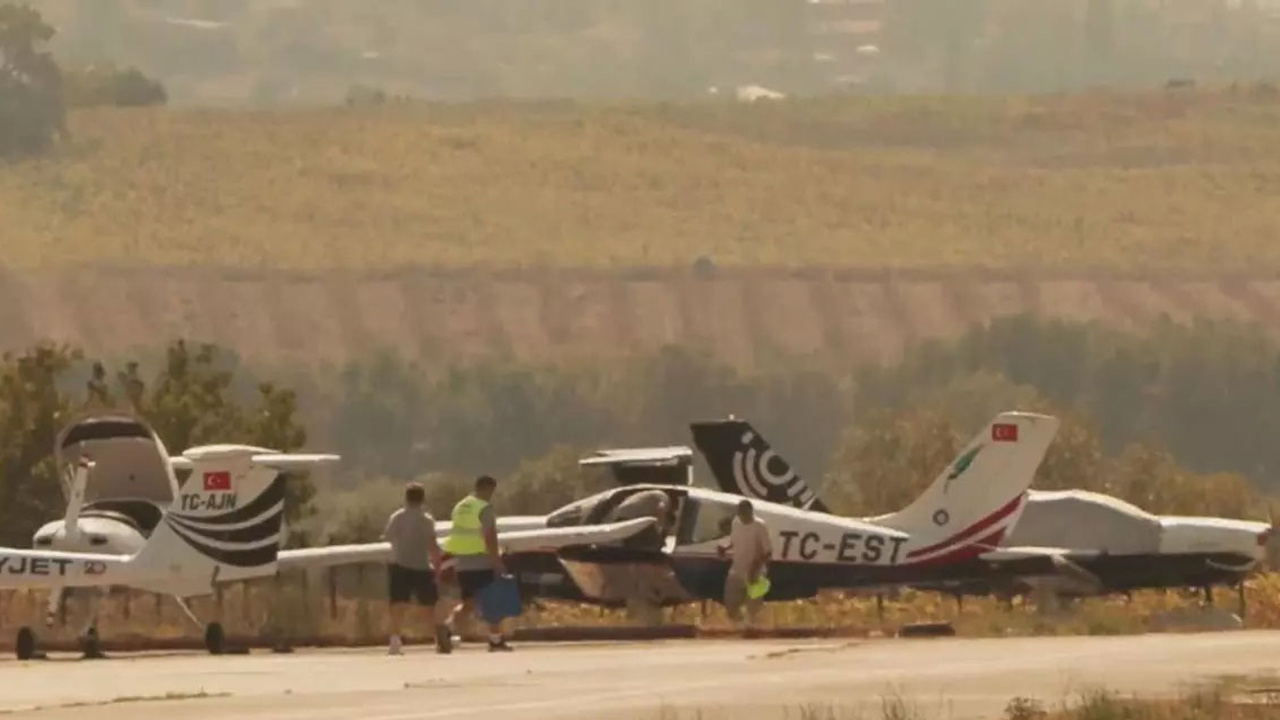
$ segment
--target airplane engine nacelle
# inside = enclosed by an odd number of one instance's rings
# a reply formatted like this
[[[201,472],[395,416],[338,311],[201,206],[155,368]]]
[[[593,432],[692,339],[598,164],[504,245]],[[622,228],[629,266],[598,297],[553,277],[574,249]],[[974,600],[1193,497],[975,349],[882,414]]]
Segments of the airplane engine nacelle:
[[[117,555],[132,555],[141,549],[146,539],[139,530],[126,523],[107,518],[91,517],[81,517],[75,532],[68,538],[64,520],[51,521],[42,526],[33,536],[32,548],[58,551]]]

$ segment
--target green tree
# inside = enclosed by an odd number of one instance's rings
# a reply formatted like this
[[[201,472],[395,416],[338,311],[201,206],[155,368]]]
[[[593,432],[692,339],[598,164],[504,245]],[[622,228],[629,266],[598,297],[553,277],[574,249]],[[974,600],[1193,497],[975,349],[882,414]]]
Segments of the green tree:
[[[143,379],[139,363],[130,361],[115,373],[114,385],[108,381],[108,373],[101,363],[93,364],[87,386],[85,406],[97,409],[126,407],[150,422],[170,453],[177,453],[194,446],[215,443],[242,443],[285,452],[296,450],[305,445],[308,433],[298,418],[298,399],[295,391],[267,383],[258,384],[251,400],[237,396],[238,366],[228,352],[212,344],[191,345],[179,339],[166,348],[164,361],[150,384]],[[286,520],[292,528],[312,513],[315,489],[306,473],[291,473],[286,496]],[[292,541],[302,540],[295,531]]]
[[[40,14],[28,6],[5,3],[0,5],[0,158],[11,158],[37,154],[47,151],[57,137],[66,133],[61,71],[52,55],[41,47],[55,35],[55,29],[43,21]]]
[[[956,456],[964,440],[954,424],[945,413],[935,410],[875,411],[846,431],[837,451],[825,487],[825,494],[833,510],[850,515],[875,515],[900,510],[915,500]]]
[[[587,454],[584,450],[560,444],[541,457],[527,460],[508,478],[499,478],[499,493],[495,501],[503,514],[545,514],[574,501],[612,487],[607,473],[583,468],[578,461]]]
[[[1111,484],[1111,467],[1103,445],[1090,419],[1078,413],[1067,411],[1053,414],[1060,418],[1061,425],[1039,468],[1033,485],[1036,489],[1049,490],[1079,489],[1110,493],[1115,491]]]
[[[427,404],[429,388],[424,372],[390,353],[380,352],[362,362],[349,364],[339,375],[340,399],[330,434],[339,441],[339,450],[348,464],[372,475],[384,474],[394,477],[408,478],[425,471],[430,462],[427,423],[430,413],[451,410]]]
[[[60,515],[64,504],[56,466],[51,454],[57,435],[75,410],[73,403],[59,387],[59,381],[80,357],[78,352],[65,346],[41,345],[20,354],[0,355],[0,541],[10,546],[25,546],[41,524]]]

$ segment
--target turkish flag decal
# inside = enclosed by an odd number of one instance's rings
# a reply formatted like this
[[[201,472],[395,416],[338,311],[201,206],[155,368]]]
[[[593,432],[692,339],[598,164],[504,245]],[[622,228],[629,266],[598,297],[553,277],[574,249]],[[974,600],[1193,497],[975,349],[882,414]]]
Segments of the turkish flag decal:
[[[1016,424],[1002,423],[997,423],[992,426],[992,440],[996,442],[1018,442],[1018,427]]]
[[[205,472],[203,475],[203,490],[206,492],[224,492],[231,491],[231,473],[226,471],[218,472]]]

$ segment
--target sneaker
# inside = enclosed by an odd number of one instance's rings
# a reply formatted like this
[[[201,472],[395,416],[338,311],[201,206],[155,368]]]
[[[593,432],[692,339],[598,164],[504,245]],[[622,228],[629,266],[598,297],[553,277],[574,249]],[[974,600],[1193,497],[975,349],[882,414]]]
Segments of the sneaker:
[[[451,653],[453,643],[452,634],[449,628],[445,625],[439,625],[436,629],[436,634],[437,652],[441,654],[447,654]]]
[[[388,650],[388,654],[393,656],[402,655],[402,643],[401,638],[397,635],[391,637]]]
[[[497,641],[497,642],[490,640],[488,648],[490,652],[510,652],[514,649],[508,645],[504,639]]]

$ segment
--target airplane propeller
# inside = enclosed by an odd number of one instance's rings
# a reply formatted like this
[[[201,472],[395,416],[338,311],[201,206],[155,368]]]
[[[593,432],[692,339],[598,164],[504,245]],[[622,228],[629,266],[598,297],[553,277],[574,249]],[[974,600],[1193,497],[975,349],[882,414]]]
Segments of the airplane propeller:
[[[63,523],[62,545],[73,550],[80,537],[78,521],[84,500],[89,474],[94,466],[94,462],[86,456],[82,456],[75,465],[68,466],[65,475],[68,503]],[[61,614],[64,609],[67,593],[65,587],[50,591],[46,608],[46,625],[52,627],[54,618]]]

